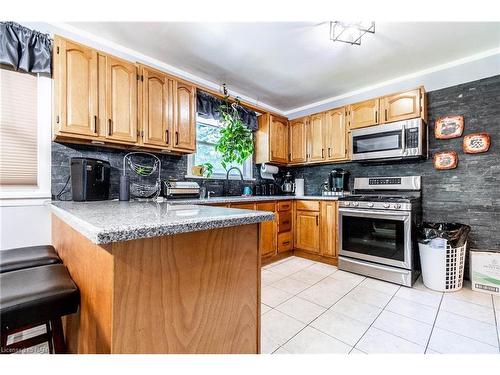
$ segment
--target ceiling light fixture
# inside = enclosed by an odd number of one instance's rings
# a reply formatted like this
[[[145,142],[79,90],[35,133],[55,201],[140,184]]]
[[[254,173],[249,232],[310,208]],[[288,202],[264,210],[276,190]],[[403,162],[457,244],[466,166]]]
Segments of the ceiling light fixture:
[[[375,34],[375,22],[353,22],[331,21],[330,24],[330,39],[335,42],[336,41],[346,43],[353,45],[361,45],[361,37],[367,33]]]

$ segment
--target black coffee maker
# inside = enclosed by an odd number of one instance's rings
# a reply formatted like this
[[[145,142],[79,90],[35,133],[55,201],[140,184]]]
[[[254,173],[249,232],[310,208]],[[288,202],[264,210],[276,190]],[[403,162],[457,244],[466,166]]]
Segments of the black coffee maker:
[[[349,191],[349,180],[350,172],[346,170],[342,169],[335,169],[330,172],[328,181],[328,185],[329,191],[334,192],[340,193]]]

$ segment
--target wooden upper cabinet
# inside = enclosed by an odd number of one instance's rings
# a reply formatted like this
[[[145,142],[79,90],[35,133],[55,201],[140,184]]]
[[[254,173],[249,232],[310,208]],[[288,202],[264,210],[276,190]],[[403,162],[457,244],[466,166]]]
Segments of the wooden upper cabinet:
[[[412,90],[387,96],[380,99],[380,103],[382,120],[381,122],[391,122],[408,119],[419,117],[421,114],[421,90],[419,89]]]
[[[307,160],[307,123],[310,119],[307,117],[300,118],[290,121],[289,128],[289,148],[290,146],[289,155],[289,163],[305,163]]]
[[[196,92],[196,88],[189,84],[179,81],[174,81],[174,133],[173,148],[185,151],[196,151],[196,106],[195,102]]]
[[[320,255],[333,258],[337,257],[337,202],[333,201],[321,201],[320,205],[321,209],[320,218],[321,225],[320,232]]]
[[[342,160],[347,158],[347,146],[346,142],[347,138],[346,119],[346,109],[343,107],[328,111],[326,114],[325,137],[326,160]]]
[[[311,115],[308,127],[308,161],[314,162],[315,161],[321,161],[325,159],[325,122],[326,118],[324,113]]]
[[[92,49],[56,36],[54,42],[54,130],[65,133],[69,133],[73,136],[96,136],[98,132],[98,65],[97,52]]]
[[[288,163],[289,159],[288,144],[288,120],[271,115],[270,116],[270,134],[269,138],[270,156],[270,161],[280,163]]]
[[[350,129],[360,128],[369,126],[379,124],[380,120],[379,111],[379,100],[377,97],[376,99],[372,99],[355,104],[349,105],[348,110],[350,115],[349,121],[349,125]]]
[[[153,146],[165,147],[171,145],[172,137],[173,111],[173,105],[172,100],[173,82],[167,75],[159,71],[141,65],[142,103],[139,107],[142,114],[140,117],[142,122],[143,138],[143,144]]]
[[[107,124],[106,138],[122,142],[133,143],[137,143],[137,68],[135,64],[112,56],[106,55],[105,98],[106,96],[106,126]]]
[[[319,252],[320,235],[319,228],[319,212],[313,211],[296,210],[295,229],[295,247],[299,249],[318,254]]]

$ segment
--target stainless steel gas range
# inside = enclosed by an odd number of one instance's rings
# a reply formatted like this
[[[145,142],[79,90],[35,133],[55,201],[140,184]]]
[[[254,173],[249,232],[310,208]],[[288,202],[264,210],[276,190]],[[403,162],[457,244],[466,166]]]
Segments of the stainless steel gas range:
[[[411,287],[419,274],[418,251],[415,232],[416,227],[421,221],[421,176],[407,176],[405,177],[388,177],[354,178],[354,194],[339,199],[339,269],[360,274]]]

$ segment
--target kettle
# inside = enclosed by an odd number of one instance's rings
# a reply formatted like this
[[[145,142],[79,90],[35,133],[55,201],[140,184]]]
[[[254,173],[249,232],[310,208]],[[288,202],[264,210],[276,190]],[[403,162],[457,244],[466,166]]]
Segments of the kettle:
[[[295,182],[293,182],[293,178],[291,172],[287,172],[284,177],[284,180],[282,185],[281,188],[284,194],[293,194],[295,191]]]

